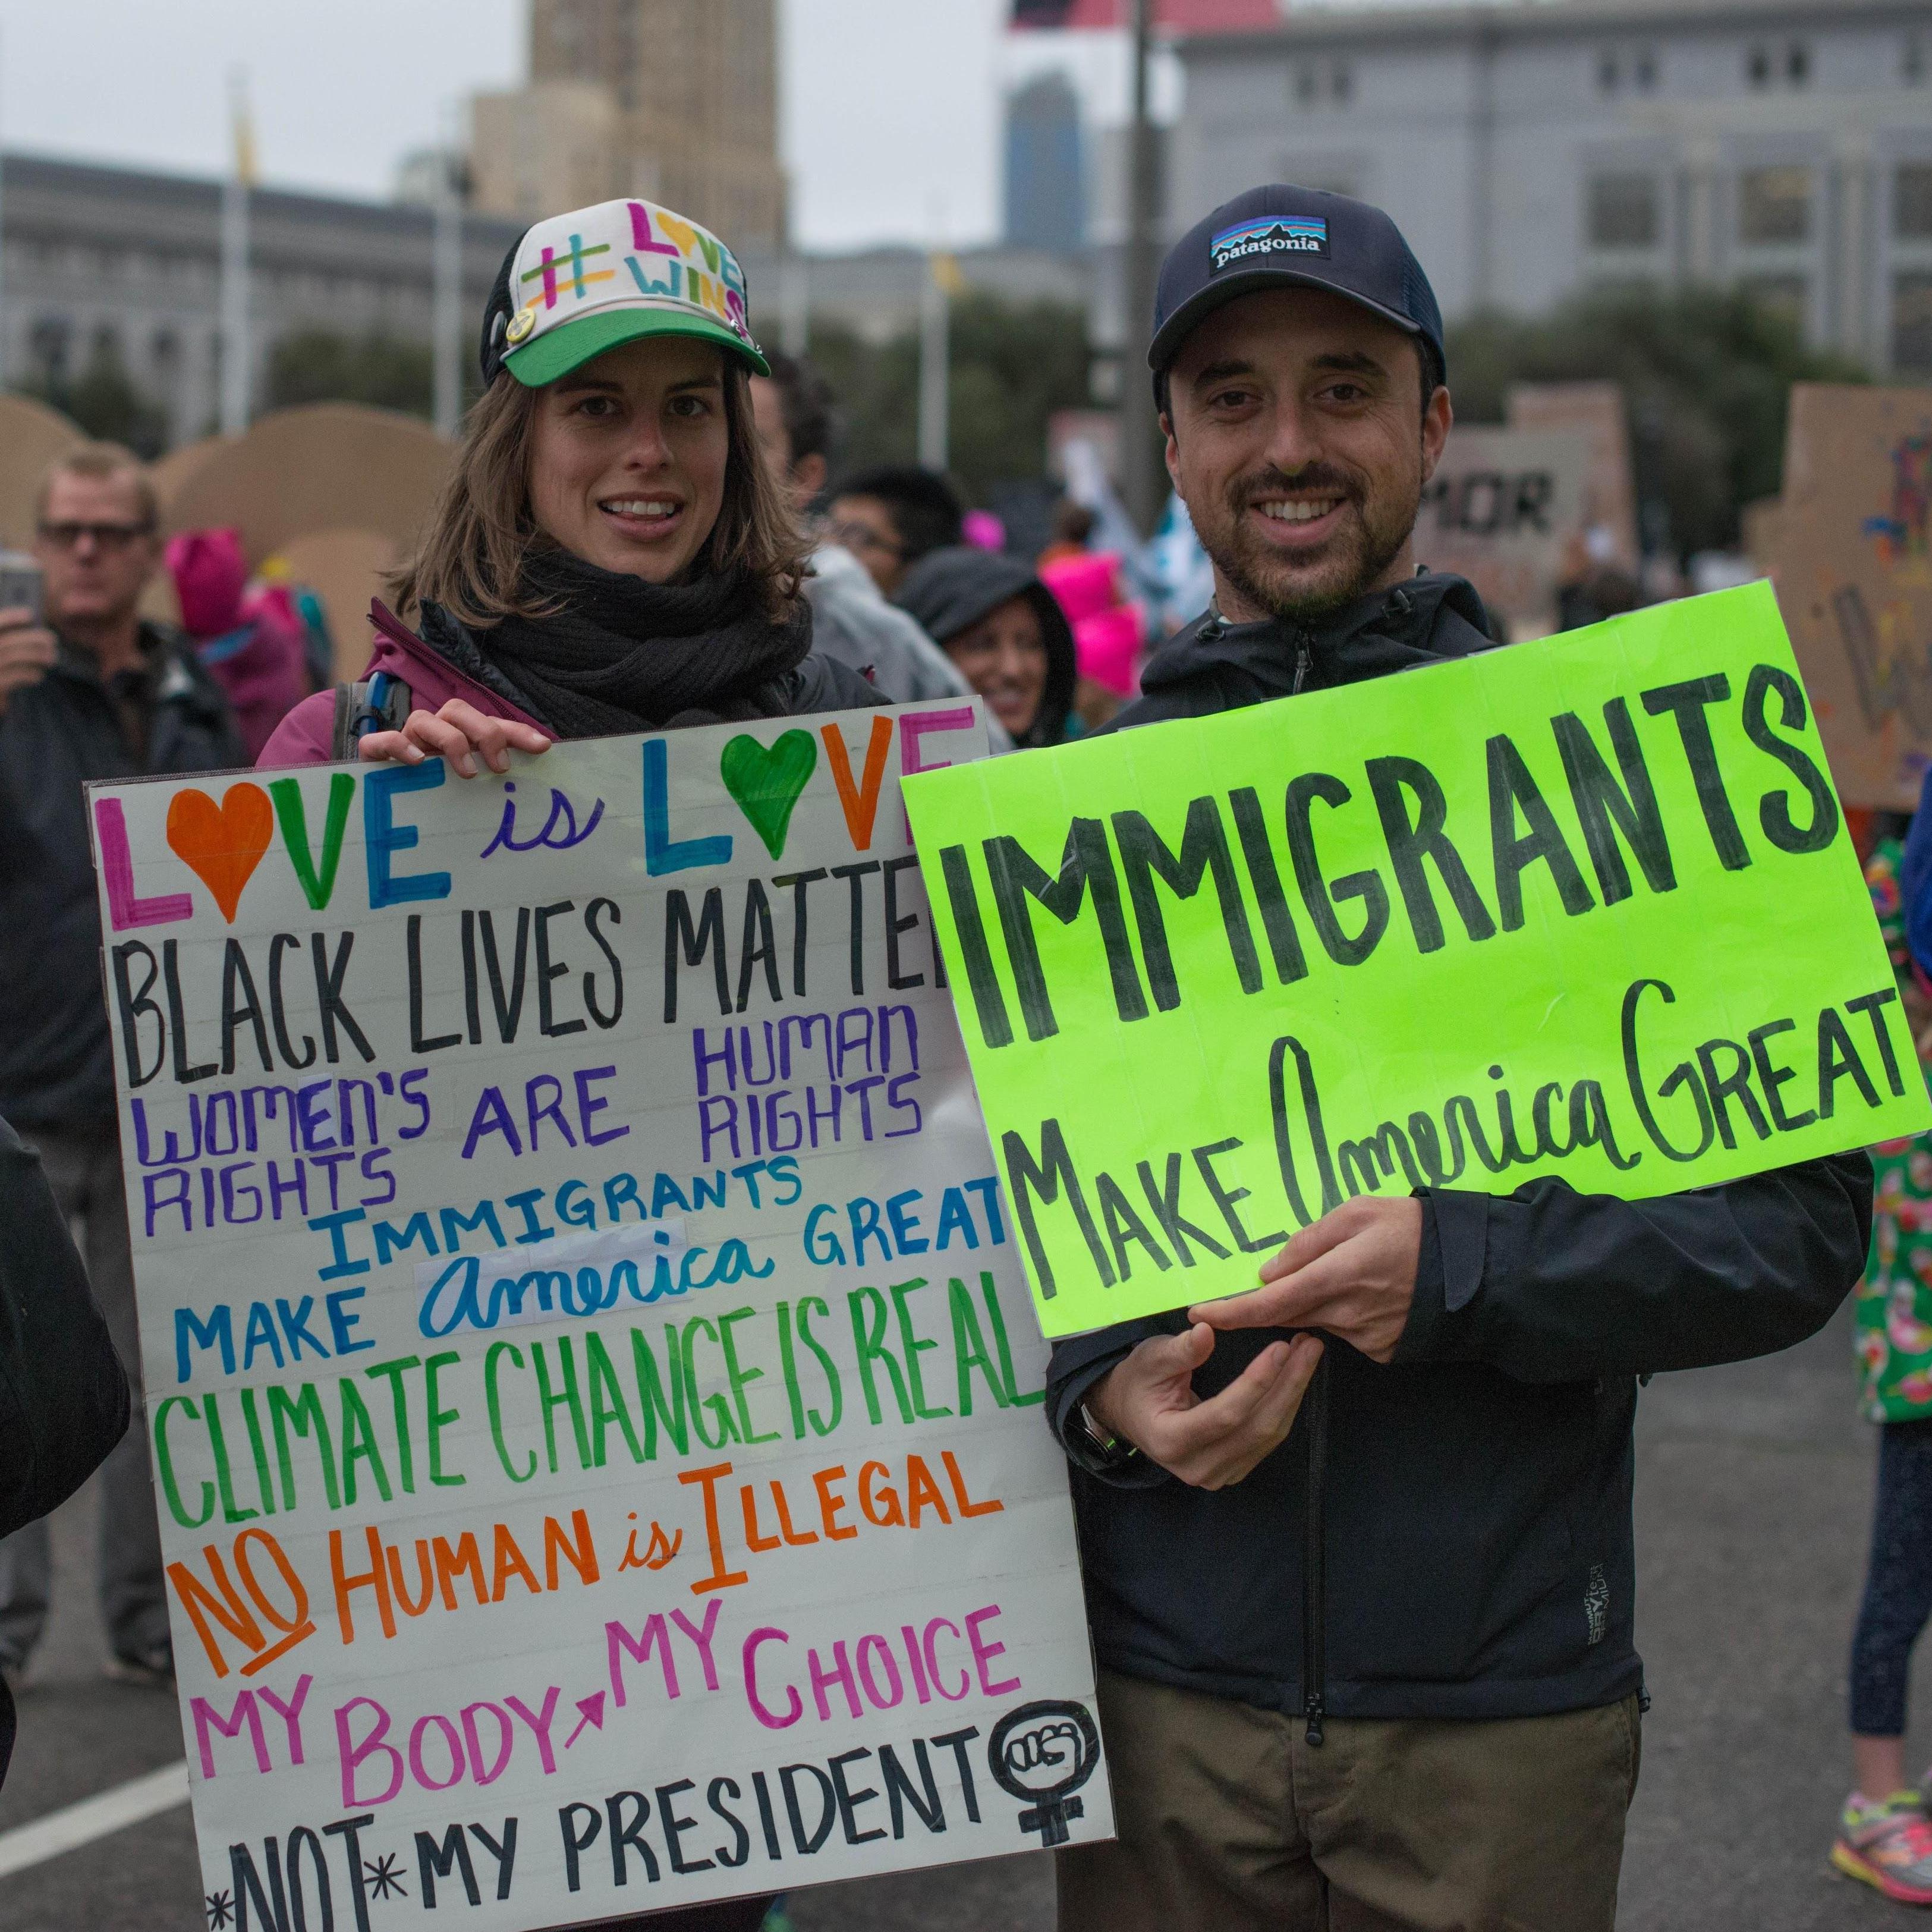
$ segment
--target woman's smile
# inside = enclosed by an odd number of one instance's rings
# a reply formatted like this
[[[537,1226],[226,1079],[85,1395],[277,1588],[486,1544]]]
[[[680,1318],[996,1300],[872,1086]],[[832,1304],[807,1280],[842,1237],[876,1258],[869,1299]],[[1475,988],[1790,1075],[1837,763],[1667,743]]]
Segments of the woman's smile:
[[[678,497],[660,493],[602,498],[597,506],[610,526],[628,539],[646,542],[659,542],[675,532],[682,517],[685,506]]]

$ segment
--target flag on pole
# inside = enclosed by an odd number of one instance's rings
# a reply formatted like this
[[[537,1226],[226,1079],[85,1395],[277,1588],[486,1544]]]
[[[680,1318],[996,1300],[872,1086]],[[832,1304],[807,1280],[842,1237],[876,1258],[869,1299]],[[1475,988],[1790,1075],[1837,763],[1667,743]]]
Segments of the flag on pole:
[[[250,338],[251,296],[248,225],[249,201],[255,173],[254,142],[244,71],[238,68],[230,76],[230,113],[232,144],[231,170],[222,188],[220,232],[219,424],[223,434],[238,436],[248,428],[252,398],[253,353]]]
[[[1251,31],[1275,26],[1287,10],[1288,0],[1154,0],[1154,17],[1156,27],[1182,34]],[[1011,0],[1010,27],[1016,31],[1044,30],[1116,29],[1130,24],[1132,0]]]
[[[238,71],[230,81],[234,177],[245,188],[253,188],[257,182],[257,160],[256,140],[244,78]]]

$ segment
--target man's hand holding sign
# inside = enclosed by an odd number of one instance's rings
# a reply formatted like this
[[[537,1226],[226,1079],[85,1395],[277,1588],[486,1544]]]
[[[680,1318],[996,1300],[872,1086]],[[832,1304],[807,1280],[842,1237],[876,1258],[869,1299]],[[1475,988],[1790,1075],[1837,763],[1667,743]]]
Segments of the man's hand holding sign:
[[[1228,1388],[1203,1402],[1192,1394],[1192,1374],[1209,1359],[1216,1330],[1249,1328],[1316,1330],[1346,1342],[1376,1362],[1389,1361],[1406,1325],[1414,1290],[1423,1212],[1417,1201],[1361,1196],[1344,1204],[1294,1238],[1262,1268],[1262,1288],[1192,1307],[1184,1334],[1149,1337],[1098,1383],[1086,1400],[1090,1414],[1112,1436],[1133,1444],[1181,1480],[1212,1490],[1240,1480],[1288,1436],[1321,1356],[1322,1342],[1312,1333],[1269,1345]]]
[[[1138,1450],[1182,1481],[1214,1490],[1241,1480],[1288,1436],[1322,1353],[1321,1341],[1308,1334],[1270,1344],[1226,1389],[1203,1401],[1193,1390],[1192,1378],[1214,1352],[1214,1330],[1205,1322],[1196,1322],[1180,1336],[1154,1336],[1144,1340],[1096,1385],[1086,1402],[1090,1416],[1112,1437]]]
[[[1373,1361],[1390,1360],[1408,1322],[1415,1286],[1422,1224],[1421,1207],[1411,1198],[1389,1200],[1364,1196],[1345,1203],[1292,1238],[1262,1270],[1262,1287],[1250,1293],[1202,1304],[1194,1312],[1198,1319],[1214,1328],[1282,1327],[1320,1330],[1348,1342]]]

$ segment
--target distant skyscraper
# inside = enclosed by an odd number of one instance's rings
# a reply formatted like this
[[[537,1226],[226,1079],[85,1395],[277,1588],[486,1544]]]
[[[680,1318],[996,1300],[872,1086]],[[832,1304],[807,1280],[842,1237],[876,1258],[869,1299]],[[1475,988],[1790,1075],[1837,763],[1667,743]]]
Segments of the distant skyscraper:
[[[771,248],[784,236],[786,186],[778,154],[776,0],[531,0],[530,86],[512,94],[478,97],[472,111],[477,205],[527,220],[589,200],[638,194],[710,226],[735,246]]]
[[[1008,98],[1006,126],[1005,236],[1010,244],[1059,252],[1077,251],[1086,240],[1088,210],[1084,147],[1078,95],[1064,74],[1051,71],[1026,83]]]

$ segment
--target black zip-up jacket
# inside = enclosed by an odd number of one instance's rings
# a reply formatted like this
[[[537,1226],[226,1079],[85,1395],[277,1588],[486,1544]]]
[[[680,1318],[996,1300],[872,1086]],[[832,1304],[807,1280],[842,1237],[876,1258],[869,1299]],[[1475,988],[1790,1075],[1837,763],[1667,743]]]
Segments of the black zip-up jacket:
[[[1181,1313],[1122,1324],[1058,1344],[1048,1370],[1048,1420],[1072,1460],[1090,1614],[1100,1660],[1122,1673],[1306,1715],[1315,1742],[1324,1717],[1497,1718],[1600,1706],[1641,1688],[1633,1634],[1632,1428],[1639,1376],[1745,1358],[1792,1346],[1822,1326],[1862,1270],[1871,1220],[1872,1168],[1859,1152],[1694,1192],[1641,1201],[1580,1195],[1558,1179],[1534,1180],[1506,1196],[1427,1190],[1414,1306],[1393,1362],[1380,1366],[1334,1339],[1293,1432],[1242,1482],[1216,1492],[1187,1486],[1142,1458],[1106,1472],[1079,1423],[1078,1404],[1094,1382],[1145,1336],[1183,1329]],[[1155,656],[1118,727],[1203,714],[1376,676],[1489,647],[1480,601],[1462,579],[1430,574],[1353,604],[1316,628],[1202,619]],[[1224,1332],[1194,1386],[1204,1396],[1224,1388],[1280,1330]]]
[[[88,1286],[85,1270],[37,1156],[0,1118],[0,1536],[51,1511],[76,1490],[125,1432],[130,1412],[128,1380]],[[0,1780],[3,1782],[15,1728],[13,1703],[4,1681],[0,1681]]]
[[[86,782],[243,766],[249,762],[223,694],[180,634],[146,624],[141,632],[152,687],[145,756],[137,756],[90,656],[66,646],[39,683],[14,691],[0,721],[0,1113],[22,1126],[77,1125],[111,1120],[116,1112],[110,1041],[100,968],[101,934],[83,788]]]

